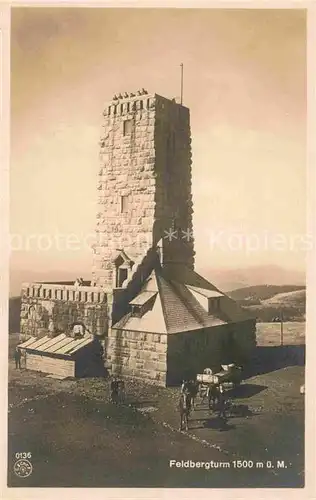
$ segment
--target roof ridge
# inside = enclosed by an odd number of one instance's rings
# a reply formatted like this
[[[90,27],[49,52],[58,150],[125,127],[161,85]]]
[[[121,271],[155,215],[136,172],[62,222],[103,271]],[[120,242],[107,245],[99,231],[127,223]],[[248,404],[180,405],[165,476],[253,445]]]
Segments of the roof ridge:
[[[188,306],[188,305],[181,295],[180,296],[179,292],[172,281],[173,280],[168,280],[164,278],[164,276],[158,274],[158,283],[160,279],[161,280],[169,287],[181,304],[186,310],[193,320],[195,321],[202,327],[204,326],[200,318],[199,319],[193,311],[192,313],[192,308]],[[167,316],[163,298],[163,293],[160,292],[161,300],[164,316]],[[166,318],[165,317],[166,324],[168,327]],[[160,287],[160,282],[159,285]],[[160,290],[161,292],[161,287]]]
[[[212,289],[212,291],[216,291],[223,294],[224,296],[228,296],[228,295],[217,287],[207,279],[200,275],[196,270],[192,270],[193,273],[204,282],[208,283],[207,284],[211,285]],[[200,288],[204,288],[202,287],[197,287]],[[192,285],[195,286],[197,285]]]
[[[207,295],[209,294],[205,293],[204,294],[201,292],[209,292],[214,293],[219,295],[213,295],[215,296],[219,296],[224,295],[221,291],[217,290],[213,290],[203,287],[196,286],[188,283],[183,283],[186,287],[192,289],[198,293],[202,294],[200,295],[209,296]]]
[[[195,298],[192,294],[187,288],[185,284],[182,284],[171,280],[171,283],[174,289],[176,290],[179,297],[182,302],[188,310],[189,312],[194,318],[201,326],[205,326],[205,322],[203,320],[193,308],[191,304],[186,299],[184,296],[183,291],[180,287],[183,286],[190,295],[190,299],[192,299],[197,302]]]
[[[166,317],[167,319],[167,315],[164,301],[162,297],[162,292],[160,280],[160,276],[158,273],[157,269],[155,269],[154,272],[156,279],[158,289],[158,293],[160,300],[161,307],[162,309],[163,317],[165,324],[167,333],[169,333],[168,330],[168,325],[169,327]]]

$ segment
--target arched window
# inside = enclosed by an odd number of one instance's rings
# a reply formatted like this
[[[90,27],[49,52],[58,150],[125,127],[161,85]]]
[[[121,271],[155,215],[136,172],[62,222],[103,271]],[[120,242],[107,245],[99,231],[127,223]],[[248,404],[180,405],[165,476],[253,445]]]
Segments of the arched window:
[[[75,338],[79,338],[83,336],[85,332],[85,327],[83,323],[79,322],[75,322],[72,326],[72,336]]]

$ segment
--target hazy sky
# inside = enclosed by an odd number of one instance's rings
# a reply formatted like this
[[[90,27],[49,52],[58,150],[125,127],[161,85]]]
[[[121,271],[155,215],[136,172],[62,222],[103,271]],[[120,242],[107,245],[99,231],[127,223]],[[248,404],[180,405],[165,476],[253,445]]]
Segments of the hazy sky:
[[[117,92],[132,92],[142,87],[170,98],[179,96],[180,62],[184,63],[184,104],[191,109],[195,249],[198,267],[243,266],[258,264],[277,264],[301,269],[305,262],[300,239],[305,233],[305,211],[306,53],[305,13],[297,10],[208,10],[152,9],[12,8],[11,97],[11,232],[15,235],[12,244],[15,249],[12,261],[13,267],[34,268],[84,269],[89,276],[92,253],[82,240],[93,233],[95,226],[97,173],[99,169],[98,148],[104,104]],[[82,241],[65,250],[65,239],[73,234]],[[55,242],[49,250],[48,234]]]

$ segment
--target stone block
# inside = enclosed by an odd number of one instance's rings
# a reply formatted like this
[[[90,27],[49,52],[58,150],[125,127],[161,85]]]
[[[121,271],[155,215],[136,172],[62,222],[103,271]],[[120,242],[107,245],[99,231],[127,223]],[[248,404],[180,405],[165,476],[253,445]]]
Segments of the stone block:
[[[158,353],[166,353],[167,351],[167,345],[166,343],[162,343],[160,342],[161,343],[156,343],[155,346],[155,351]]]

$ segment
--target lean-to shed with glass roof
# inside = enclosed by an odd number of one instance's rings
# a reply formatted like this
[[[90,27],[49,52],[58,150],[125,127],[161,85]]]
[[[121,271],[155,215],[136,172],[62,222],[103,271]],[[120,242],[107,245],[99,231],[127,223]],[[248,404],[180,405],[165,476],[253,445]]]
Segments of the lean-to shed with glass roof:
[[[74,377],[95,376],[100,375],[103,369],[102,350],[99,340],[91,335],[86,335],[75,338],[61,334],[53,338],[46,336],[40,338],[32,337],[18,346],[25,360],[25,365],[26,369],[37,371],[63,377]]]

